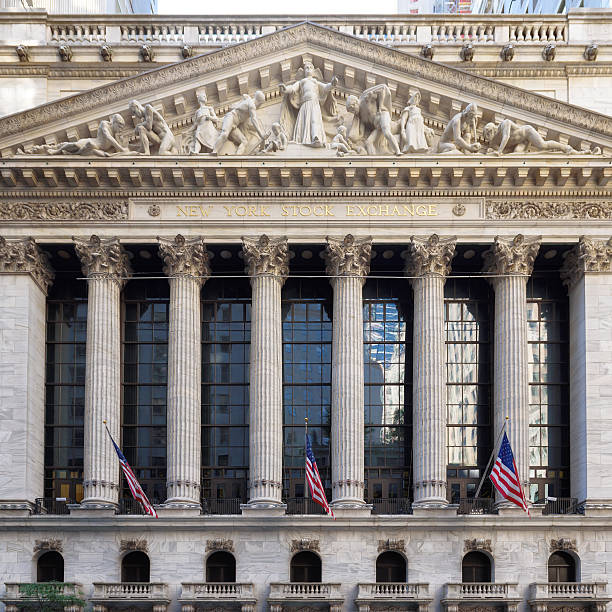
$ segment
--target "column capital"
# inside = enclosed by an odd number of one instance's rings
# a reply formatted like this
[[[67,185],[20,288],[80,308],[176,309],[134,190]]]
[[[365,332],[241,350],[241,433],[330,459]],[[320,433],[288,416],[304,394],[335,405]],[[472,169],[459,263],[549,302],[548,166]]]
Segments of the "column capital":
[[[455,252],[456,237],[452,237],[441,239],[437,234],[433,234],[428,238],[419,238],[412,236],[407,247],[407,253],[405,269],[406,276],[417,277],[435,275],[446,277],[450,271],[450,264]]]
[[[565,285],[571,288],[582,278],[585,273],[594,272],[612,272],[612,237],[607,241],[594,240],[583,235],[572,250],[568,252],[561,270],[561,277]]]
[[[205,243],[202,237],[187,239],[182,234],[177,234],[174,239],[168,238],[158,237],[159,245],[159,252],[165,264],[163,270],[166,275],[170,277],[193,277],[202,284],[206,281],[210,274],[209,258]]]
[[[278,277],[284,282],[289,273],[289,262],[288,243],[286,237],[271,238],[264,234],[257,238],[242,237],[244,258],[246,263],[246,271],[249,276],[271,276]]]
[[[0,236],[0,273],[19,274],[30,274],[45,295],[54,278],[54,273],[50,265],[46,254],[42,252],[32,237],[8,242],[4,237]]]
[[[511,239],[507,239],[496,236],[493,244],[490,249],[484,253],[485,264],[483,270],[488,273],[497,275],[520,276],[529,277],[533,270],[533,265],[541,244],[541,236],[529,238],[525,238],[521,233]]]
[[[325,249],[326,271],[328,275],[333,277],[340,276],[349,276],[362,277],[363,283],[370,270],[370,262],[372,245],[372,241],[371,237],[356,239],[352,234],[348,234],[343,238],[326,237],[327,244]]]
[[[81,262],[83,274],[88,277],[106,278],[117,282],[122,286],[127,278],[131,275],[131,268],[127,254],[116,237],[110,238],[102,238],[93,234],[89,239],[73,237],[76,252]]]

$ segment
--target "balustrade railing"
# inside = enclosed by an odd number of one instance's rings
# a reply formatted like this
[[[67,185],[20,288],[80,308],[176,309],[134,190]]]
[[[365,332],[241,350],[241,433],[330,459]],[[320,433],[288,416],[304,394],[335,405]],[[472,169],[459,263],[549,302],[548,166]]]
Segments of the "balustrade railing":
[[[168,595],[168,585],[164,583],[122,582],[120,583],[93,583],[94,590],[92,600],[117,599],[133,599],[137,600],[142,599],[150,600],[167,599]]]
[[[197,599],[204,600],[225,600],[254,599],[254,587],[252,583],[182,583],[181,600]]]
[[[2,599],[15,600],[27,600],[37,598],[39,595],[32,595],[30,589],[31,583],[5,583],[6,592]],[[53,595],[72,596],[77,596],[82,586],[80,583],[57,582],[57,583],[48,582],[42,583],[47,593],[51,592]]]
[[[476,599],[519,599],[518,586],[516,583],[478,583],[446,583],[446,599],[467,599],[471,600]]]
[[[372,504],[372,514],[381,515],[403,515],[412,513],[412,509],[410,500],[405,498],[376,498],[369,501],[368,503]]]
[[[556,583],[534,583],[530,584],[530,598],[535,600],[542,599],[554,599],[567,600],[582,599],[593,600],[607,597],[607,584],[602,582],[558,582]]]
[[[201,503],[202,505],[202,514],[213,515],[234,515],[241,514],[241,505],[247,502],[242,498],[226,498],[222,499],[210,498],[203,498]]]
[[[459,501],[459,505],[457,511],[457,515],[472,515],[495,514],[496,512],[494,505],[495,500],[492,498],[461,498]]]
[[[36,498],[34,507],[33,514],[38,515],[46,514],[53,515],[65,515],[69,514],[68,504],[74,503],[70,500],[62,498]]]
[[[426,583],[360,583],[358,586],[358,599],[415,599],[429,596],[429,585]]]
[[[318,600],[337,599],[340,597],[340,583],[270,583],[270,599],[320,599]]]
[[[321,515],[326,514],[324,509],[311,498],[290,498],[286,500],[287,509],[285,513],[292,515]]]

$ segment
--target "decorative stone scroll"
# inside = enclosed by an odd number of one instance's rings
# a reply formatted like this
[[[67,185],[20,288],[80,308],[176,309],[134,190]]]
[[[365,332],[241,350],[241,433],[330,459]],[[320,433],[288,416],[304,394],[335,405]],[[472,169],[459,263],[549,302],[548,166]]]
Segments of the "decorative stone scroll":
[[[567,255],[561,271],[561,277],[563,281],[567,286],[572,287],[587,272],[608,272],[612,271],[612,237],[607,242],[594,240],[584,236],[579,238],[579,243]]]
[[[484,255],[485,261],[484,271],[491,274],[500,275],[519,275],[529,277],[532,272],[534,262],[540,247],[541,237],[538,237],[526,239],[522,234],[519,234],[511,240],[495,237],[494,243],[490,249],[486,251]]]
[[[233,553],[235,552],[233,539],[210,539],[206,541],[206,552],[215,551],[223,551]]]
[[[385,540],[378,540],[378,552],[380,553],[386,551],[392,551],[405,552],[405,540],[403,539],[396,540],[392,539]]]
[[[271,238],[264,234],[257,239],[243,237],[243,251],[246,264],[246,271],[249,276],[258,276],[262,275],[277,276],[284,280],[289,274],[289,263],[288,244],[286,238]]]
[[[327,263],[326,270],[329,277],[343,276],[349,276],[362,277],[363,281],[369,272],[372,244],[371,237],[356,239],[352,234],[348,234],[342,239],[327,237],[327,244],[325,252],[325,258]]]
[[[120,244],[118,238],[102,238],[93,234],[89,239],[73,238],[77,254],[81,261],[83,274],[89,277],[102,277],[110,279],[122,284],[132,274],[127,254]]]
[[[50,551],[63,552],[63,544],[62,540],[58,539],[47,539],[45,540],[36,540],[33,549],[33,553]]]
[[[492,552],[491,539],[475,538],[473,539],[466,539],[464,542],[464,552],[475,551],[485,551]]]
[[[210,276],[209,256],[204,241],[201,237],[187,239],[179,233],[173,240],[158,237],[160,254],[166,265],[163,270],[168,277],[188,276],[195,277],[202,283]]]
[[[45,294],[53,280],[54,274],[46,256],[39,248],[32,237],[9,242],[0,235],[0,273],[15,273],[30,274],[34,280]]]
[[[612,219],[612,201],[573,201],[563,200],[559,201],[533,202],[527,201],[488,201],[485,206],[486,210],[485,217],[489,219]]]
[[[564,538],[560,538],[558,539],[551,539],[550,544],[550,552],[561,551],[572,551],[577,552],[576,539]]]
[[[450,271],[450,264],[455,252],[456,237],[442,239],[436,234],[432,234],[428,239],[422,239],[412,236],[408,245],[407,250],[405,273],[407,276],[418,277],[429,275],[437,275],[446,277]]]
[[[6,201],[0,203],[0,219],[9,220],[119,220],[128,218],[128,201],[77,202],[56,202],[52,201],[38,202],[18,202]]]
[[[146,540],[142,539],[122,539],[120,542],[120,552],[139,551],[143,552],[148,553],[148,544]]]
[[[301,551],[305,551],[320,552],[319,540],[317,539],[301,538],[303,539],[293,539],[291,545],[291,552],[293,553]]]

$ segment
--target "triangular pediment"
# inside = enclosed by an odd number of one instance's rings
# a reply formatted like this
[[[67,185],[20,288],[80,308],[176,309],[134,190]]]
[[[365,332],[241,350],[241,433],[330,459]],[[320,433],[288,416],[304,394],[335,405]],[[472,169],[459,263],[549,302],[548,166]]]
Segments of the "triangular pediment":
[[[412,93],[417,89],[421,94],[421,107],[426,125],[439,135],[452,116],[471,102],[478,106],[480,128],[487,122],[510,118],[522,124],[531,124],[545,137],[568,143],[577,149],[599,146],[605,151],[612,148],[612,118],[467,72],[308,22],[304,22],[262,37],[118,81],[0,119],[0,151],[3,157],[14,155],[18,149],[94,136],[100,121],[118,112],[125,118],[126,130],[134,129],[128,106],[130,100],[136,99],[159,110],[179,140],[189,131],[197,108],[196,91],[205,87],[209,102],[220,117],[246,93],[252,94],[257,88],[265,92],[266,100],[261,109],[262,122],[269,127],[279,114],[282,98],[280,84],[295,81],[305,58],[311,59],[324,78],[338,77],[335,93],[341,109],[348,95],[360,95],[366,88],[383,83],[388,85],[393,97],[393,112],[396,119]]]

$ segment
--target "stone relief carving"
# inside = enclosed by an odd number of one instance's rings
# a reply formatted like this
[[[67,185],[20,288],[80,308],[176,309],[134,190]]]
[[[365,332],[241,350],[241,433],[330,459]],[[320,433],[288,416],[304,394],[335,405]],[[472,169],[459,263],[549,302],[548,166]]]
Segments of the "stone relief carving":
[[[193,57],[194,52],[193,51],[193,47],[190,45],[184,44],[181,48],[181,54],[183,58],[183,59],[187,59]]]
[[[322,82],[322,76],[310,60],[306,60],[298,73],[298,80],[292,84],[281,84],[280,88],[283,98],[281,109],[280,122],[292,142],[314,147],[322,147],[326,145],[327,139],[324,123],[324,116],[327,121],[334,119],[337,114],[337,106],[332,90],[338,80],[334,75],[329,83]]]
[[[500,53],[500,56],[503,61],[508,62],[513,60],[515,52],[515,45],[512,43],[505,44]]]
[[[432,129],[425,126],[423,117],[419,106],[421,99],[421,95],[418,90],[410,98],[407,105],[403,110],[400,119],[400,141],[402,153],[424,153],[430,148],[433,142],[434,133]]]
[[[56,202],[52,201],[36,202],[19,202],[5,201],[0,203],[0,219],[7,220],[66,220],[70,219],[85,220],[111,220],[128,219],[128,201],[92,202]]]
[[[153,62],[155,57],[155,53],[151,45],[145,44],[141,46],[139,54],[143,62]]]
[[[418,277],[428,275],[438,275],[446,277],[450,271],[450,264],[455,253],[456,237],[442,239],[436,234],[432,234],[429,238],[423,239],[412,236],[407,246],[405,274],[410,277]]]
[[[551,605],[549,604],[547,608],[548,612],[587,612],[591,606],[585,605],[575,605],[571,606],[567,605]]]
[[[461,59],[465,62],[469,62],[473,61],[475,51],[474,46],[471,42],[466,42],[462,47],[459,54]]]
[[[68,45],[60,45],[58,48],[58,53],[62,62],[69,62],[72,60],[73,54],[72,48]]]
[[[597,59],[598,51],[598,46],[596,43],[592,43],[586,47],[584,52],[584,56],[587,61],[594,61]]]
[[[93,234],[89,239],[73,237],[76,252],[81,262],[83,274],[88,277],[98,277],[109,278],[123,284],[124,280],[132,274],[127,254],[117,238],[102,238]]]
[[[18,45],[15,50],[16,52],[20,62],[29,62],[30,60],[30,51],[28,47],[24,45]]]
[[[556,45],[553,43],[548,43],[544,48],[542,52],[542,56],[545,61],[549,62],[554,60],[556,55]]]
[[[561,278],[567,286],[572,287],[583,276],[585,272],[610,272],[612,269],[612,237],[607,242],[595,240],[582,236],[579,240],[578,244],[567,254],[561,272]]]
[[[517,275],[530,276],[532,272],[534,262],[540,247],[541,237],[534,237],[526,239],[521,233],[510,239],[503,239],[496,235],[492,247],[484,253],[484,271],[491,274],[498,275]]]
[[[379,553],[386,551],[392,551],[405,552],[405,540],[401,539],[398,540],[389,539],[385,540],[379,540],[378,543],[378,549],[377,549]]]
[[[42,252],[35,242],[31,237],[8,242],[4,237],[0,236],[0,273],[29,273],[42,290],[46,293],[54,278],[54,273],[48,261],[46,254]]]
[[[288,138],[282,126],[279,122],[274,122],[271,127],[271,131],[267,142],[262,150],[263,153],[269,153],[286,150],[288,143]]]
[[[112,60],[113,50],[111,46],[106,44],[100,47],[100,54],[104,62],[111,62]]]
[[[557,551],[572,551],[577,552],[576,539],[564,538],[560,538],[558,539],[551,539],[549,549],[551,553]]]
[[[320,552],[319,540],[317,539],[301,538],[303,539],[293,539],[291,543],[291,552],[306,551]]]
[[[326,270],[328,275],[333,277],[340,276],[353,276],[362,277],[364,283],[369,270],[372,246],[372,242],[371,237],[356,239],[352,234],[348,234],[343,238],[326,237],[327,244],[325,250]]]
[[[485,551],[492,552],[491,539],[475,538],[473,539],[466,539],[464,542],[464,552],[483,550]]]
[[[434,152],[437,153],[450,153],[465,152],[475,153],[479,151],[480,145],[477,141],[476,129],[478,108],[472,103],[467,105],[464,110],[454,115],[447,125],[442,135]]]
[[[195,114],[193,121],[193,128],[188,146],[188,153],[191,155],[202,152],[207,153],[211,153],[219,136],[219,132],[217,128],[221,122],[217,116],[213,107],[207,104],[207,95],[205,89],[201,89],[196,92],[196,95],[199,107]]]
[[[351,144],[349,142],[347,138],[347,129],[343,124],[337,127],[337,132],[332,141],[330,145],[331,149],[336,151],[336,155],[340,157],[349,154],[355,154],[358,152],[351,148]]]
[[[235,552],[233,539],[210,539],[206,541],[206,552],[213,551],[223,551],[233,553]]]
[[[209,277],[211,272],[209,262],[209,256],[203,238],[199,237],[188,239],[178,233],[174,239],[167,239],[158,237],[160,255],[165,264],[163,270],[166,275],[170,277],[185,276],[195,277],[201,284]]]
[[[136,100],[132,100],[129,104],[129,108],[135,125],[135,132],[138,148],[134,151],[148,155],[151,153],[151,146],[155,147],[158,155],[169,155],[178,153],[176,141],[172,132],[162,115],[149,104],[144,106]]]
[[[142,539],[122,539],[120,542],[120,552],[139,551],[147,553],[148,551],[148,544],[146,540]]]
[[[246,237],[242,237],[244,258],[246,263],[246,272],[249,276],[264,275],[277,276],[285,280],[289,273],[289,262],[288,243],[286,237],[274,238],[270,238],[265,234],[256,239]]]
[[[63,552],[63,544],[62,540],[58,539],[52,539],[40,540],[36,539],[34,544],[33,551],[34,553],[46,551],[50,551]]]
[[[606,201],[564,201],[533,202],[527,201],[486,201],[486,219],[536,219],[540,218],[547,219],[612,219],[612,202]]]
[[[434,48],[432,44],[428,43],[422,46],[420,54],[424,57],[424,58],[429,60],[433,60],[434,56]]]

